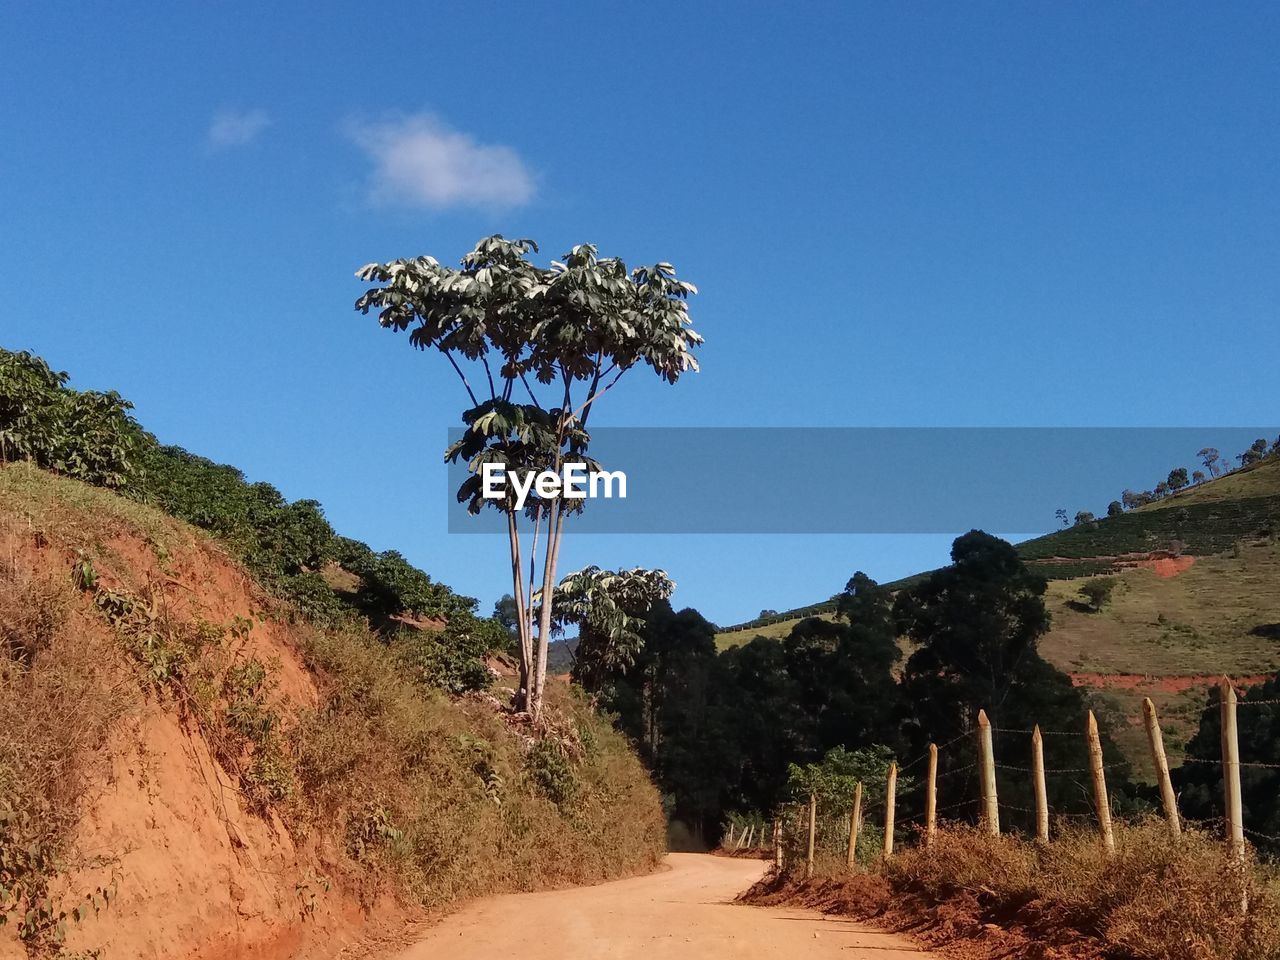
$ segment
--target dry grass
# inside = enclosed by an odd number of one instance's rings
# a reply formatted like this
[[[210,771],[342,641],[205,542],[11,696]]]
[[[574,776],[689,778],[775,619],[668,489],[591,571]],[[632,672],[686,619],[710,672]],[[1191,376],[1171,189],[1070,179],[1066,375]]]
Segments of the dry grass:
[[[663,824],[657,794],[642,766],[621,737],[569,691],[555,688],[549,709],[552,729],[543,741],[514,725],[489,697],[475,696],[454,702],[408,681],[384,646],[366,634],[315,632],[305,642],[305,654],[323,678],[321,707],[302,716],[295,735],[302,800],[290,813],[297,826],[341,824],[351,860],[368,870],[367,881],[377,885],[394,875],[415,900],[433,906],[466,896],[604,880],[655,866],[663,851]],[[564,757],[548,771],[543,755]]]
[[[38,841],[39,856],[20,866],[31,882],[20,895],[39,897],[76,863],[69,843],[85,800],[105,776],[108,736],[144,696],[193,718],[227,772],[250,770],[262,753],[264,720],[273,732],[270,776],[290,786],[253,805],[266,816],[281,815],[297,839],[314,840],[326,864],[337,863],[339,884],[370,902],[384,892],[427,907],[485,894],[597,881],[655,867],[664,850],[664,826],[658,792],[624,739],[564,686],[552,687],[548,723],[536,738],[491,697],[450,698],[411,679],[394,651],[366,629],[322,630],[295,624],[281,609],[267,632],[254,630],[268,682],[239,691],[231,667],[248,663],[239,640],[227,638],[227,604],[247,604],[254,617],[272,613],[270,600],[206,536],[143,505],[21,465],[0,466],[0,892],[16,889],[5,874],[14,850]],[[126,600],[174,570],[176,603],[163,605],[163,618],[110,618],[94,607],[94,591],[76,589],[69,574],[81,551]],[[163,650],[193,631],[208,639],[158,681],[138,659],[130,627],[146,628],[149,651]],[[276,686],[275,653],[293,663],[290,684]],[[311,674],[296,663],[294,649],[301,651]],[[16,906],[0,898],[0,913]]]
[[[1106,857],[1094,831],[1068,831],[1044,849],[1017,837],[991,837],[973,829],[953,828],[942,831],[933,849],[910,848],[882,868],[892,887],[934,905],[966,899],[978,907],[982,921],[1020,924],[1042,939],[1061,940],[1064,934],[1099,943],[1109,955],[1157,960],[1273,960],[1280,955],[1280,902],[1257,870],[1232,862],[1225,845],[1216,838],[1192,829],[1175,842],[1162,822],[1154,820],[1118,828],[1115,856]]]
[[[113,727],[135,704],[139,695],[131,673],[110,657],[104,657],[100,631],[74,607],[70,580],[36,572],[8,558],[0,562],[0,914],[12,912],[20,919],[21,937],[30,949],[54,950],[61,939],[57,928],[60,905],[47,899],[52,878],[79,865],[69,839],[90,785],[99,780],[104,746]],[[10,537],[0,537],[0,544],[8,545]]]

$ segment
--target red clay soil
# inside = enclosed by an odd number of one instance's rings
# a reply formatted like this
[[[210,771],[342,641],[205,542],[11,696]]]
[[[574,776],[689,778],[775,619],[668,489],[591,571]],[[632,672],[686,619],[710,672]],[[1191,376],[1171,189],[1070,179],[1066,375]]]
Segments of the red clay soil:
[[[1107,955],[1103,942],[1060,926],[1016,916],[997,916],[982,905],[978,896],[969,892],[944,903],[931,903],[911,893],[892,889],[882,877],[867,874],[802,881],[777,877],[772,872],[742,895],[740,901],[757,905],[802,907],[833,915],[848,916],[900,934],[906,934],[926,948],[958,960],[1099,960]]]
[[[1195,562],[1195,557],[1186,555],[1178,556],[1154,556],[1148,559],[1138,561],[1132,565],[1141,568],[1150,569],[1158,576],[1162,578],[1172,578],[1189,569]]]
[[[1121,690],[1148,693],[1166,693],[1175,694],[1197,689],[1206,689],[1217,685],[1222,680],[1222,675],[1198,675],[1160,676],[1140,674],[1113,674],[1082,672],[1073,672],[1068,674],[1074,686],[1105,690]],[[1237,689],[1244,689],[1265,682],[1271,678],[1270,674],[1232,677],[1231,681]]]

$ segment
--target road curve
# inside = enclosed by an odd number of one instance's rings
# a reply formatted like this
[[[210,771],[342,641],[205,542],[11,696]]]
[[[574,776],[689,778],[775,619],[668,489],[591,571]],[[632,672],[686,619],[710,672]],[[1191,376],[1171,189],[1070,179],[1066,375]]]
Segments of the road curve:
[[[761,876],[766,865],[758,861],[689,854],[670,854],[665,870],[651,875],[594,886],[539,893],[511,895],[481,901],[445,919],[417,943],[395,955],[395,960],[488,960],[513,956],[525,960],[700,960],[781,958],[875,960],[911,955],[922,960],[938,960],[904,938],[856,922],[799,909],[746,907],[732,904],[732,899]]]

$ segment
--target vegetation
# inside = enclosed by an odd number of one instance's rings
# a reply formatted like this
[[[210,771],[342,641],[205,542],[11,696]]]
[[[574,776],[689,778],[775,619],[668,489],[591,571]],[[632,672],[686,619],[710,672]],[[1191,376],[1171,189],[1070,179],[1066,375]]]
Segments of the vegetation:
[[[1119,583],[1118,579],[1114,577],[1100,577],[1086,581],[1079,589],[1079,593],[1090,611],[1099,612],[1109,603],[1114,592]]]
[[[463,384],[471,405],[462,412],[464,436],[444,453],[448,462],[467,462],[471,473],[457,493],[474,514],[487,504],[506,513],[519,645],[520,681],[516,705],[538,719],[544,698],[560,543],[567,514],[582,508],[582,501],[538,493],[524,509],[533,523],[527,592],[519,517],[524,506],[508,484],[503,500],[483,499],[480,473],[484,464],[501,464],[509,474],[526,477],[546,471],[558,476],[564,463],[581,463],[593,470],[599,466],[587,457],[590,438],[586,428],[595,404],[630,368],[647,366],[665,382],[675,383],[684,372],[698,369],[692,352],[703,340],[689,325],[687,301],[697,288],[677,278],[668,262],[629,271],[619,258],[600,258],[595,245],[580,244],[545,269],[527,259],[538,248],[534,242],[493,236],[481,240],[454,270],[427,256],[364,266],[357,275],[372,286],[355,304],[362,313],[376,312],[383,328],[408,332],[411,345],[444,353]],[[545,519],[541,587],[535,587],[536,551]],[[479,386],[478,395],[462,366],[470,367]],[[517,390],[530,401],[516,403]]]
[[[932,848],[907,847],[869,874],[846,874],[842,849],[823,849],[815,880],[806,883],[794,872],[770,879],[749,893],[748,900],[775,902],[793,900],[831,912],[868,916],[887,914],[944,945],[980,938],[989,942],[996,924],[1014,927],[987,944],[993,956],[1041,955],[1046,949],[1067,956],[1112,956],[1143,960],[1272,960],[1280,954],[1280,904],[1275,887],[1262,871],[1235,863],[1219,839],[1192,829],[1174,842],[1164,822],[1152,820],[1117,827],[1115,855],[1107,857],[1093,831],[1067,828],[1046,848],[1015,836],[992,837],[978,830],[950,825],[940,830]]]
[[[362,615],[389,637],[404,630],[405,620],[431,620],[439,630],[452,620],[459,621],[445,640],[456,660],[460,648],[469,650],[470,661],[441,668],[442,683],[450,690],[467,681],[475,688],[488,678],[481,659],[488,650],[507,646],[497,623],[474,616],[478,602],[434,581],[395,551],[375,552],[362,542],[335,535],[316,500],[288,501],[272,484],[250,481],[235,467],[215,463],[175,446],[160,445],[127,414],[132,405],[115,394],[79,392],[66,388],[67,374],[52,372],[44,361],[29,354],[0,350],[0,459],[23,460],[93,485],[111,488],[215,535],[272,593],[291,602],[299,615],[311,621],[334,625]],[[356,578],[354,590],[335,590],[325,575],[332,567]],[[441,643],[424,638],[418,644],[428,649]]]
[[[480,622],[456,616],[443,631],[374,632],[354,617],[329,626],[307,622],[270,597],[247,588],[241,601],[262,606],[221,623],[210,616],[223,594],[207,589],[208,578],[243,578],[217,548],[190,527],[115,494],[19,464],[0,469],[0,716],[0,907],[33,951],[56,952],[67,924],[114,901],[114,889],[71,890],[52,898],[82,866],[111,867],[76,850],[69,841],[91,782],[105,775],[107,738],[147,710],[175,711],[192,721],[250,810],[284,823],[295,838],[323,837],[340,853],[340,882],[368,901],[384,890],[430,906],[489,892],[603,879],[652,865],[661,851],[662,824],[657,795],[624,739],[579,696],[560,685],[550,690],[543,736],[535,747],[490,697],[448,697],[444,691],[487,686],[489,677],[452,681],[489,643],[466,634]],[[317,691],[314,699],[284,689],[277,653],[299,650]],[[288,646],[263,647],[265,631],[287,631]]]

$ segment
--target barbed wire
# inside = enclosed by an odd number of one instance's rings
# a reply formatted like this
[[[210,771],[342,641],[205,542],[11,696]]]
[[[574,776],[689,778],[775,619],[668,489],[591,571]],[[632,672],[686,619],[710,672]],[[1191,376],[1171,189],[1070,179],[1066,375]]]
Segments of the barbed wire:
[[[1058,768],[1044,767],[1044,774],[1071,774],[1088,773],[1092,771],[1092,767],[1074,768]],[[1034,773],[1033,768],[1025,767],[997,762],[994,765],[996,769],[1012,771],[1023,773]],[[1102,765],[1103,771],[1122,768],[1128,765],[1122,762],[1106,763]]]
[[[1246,835],[1274,842],[1280,842],[1280,836],[1269,834],[1242,826],[1242,832]]]
[[[1042,736],[1079,737],[1085,737],[1087,732],[1083,729],[1070,731],[1060,730],[1050,730],[1041,728],[1040,732]],[[993,733],[1000,734],[1016,734],[1030,737],[1034,735],[1034,729],[1011,728],[1000,728],[992,726]]]
[[[1255,700],[1241,699],[1237,699],[1237,707],[1263,706],[1272,705],[1280,705],[1280,699]]]
[[[977,761],[960,767],[955,768],[938,774],[936,779],[940,781],[946,778],[970,771],[978,766]]]
[[[1274,763],[1258,761],[1239,761],[1237,765],[1242,768],[1275,769],[1280,769],[1280,763]],[[1211,766],[1222,766],[1226,764],[1226,761],[1215,759],[1208,759],[1188,757],[1184,757],[1182,762],[1187,763]]]

